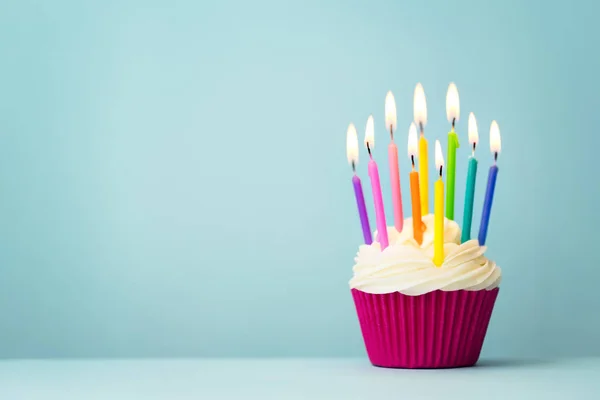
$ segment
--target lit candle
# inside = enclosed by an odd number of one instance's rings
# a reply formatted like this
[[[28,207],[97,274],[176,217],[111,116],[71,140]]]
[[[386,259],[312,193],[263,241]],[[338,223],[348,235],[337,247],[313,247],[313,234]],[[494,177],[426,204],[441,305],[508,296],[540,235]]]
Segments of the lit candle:
[[[494,120],[491,125],[490,132],[490,145],[491,151],[494,155],[494,165],[490,167],[486,191],[482,213],[482,217],[478,239],[481,246],[485,245],[489,222],[497,175],[498,173],[497,161],[498,155],[501,149],[501,140],[499,127],[496,121]]]
[[[427,114],[426,99],[423,87],[419,82],[414,90],[414,121],[418,126],[420,131],[419,148],[419,181],[420,189],[421,211],[423,216],[429,214],[428,203],[428,192],[429,186],[428,175],[428,143],[424,136],[424,128],[427,122]]]
[[[415,159],[417,155],[418,149],[417,132],[415,124],[412,122],[409,128],[408,143],[408,156],[411,158],[412,170],[410,174],[410,183],[412,207],[413,229],[413,236],[417,243],[421,244],[423,239],[423,229],[421,204],[420,200],[419,181],[419,175],[415,168]]]
[[[444,186],[442,178],[442,172],[444,164],[443,154],[440,143],[437,139],[436,141],[435,148],[435,162],[436,168],[439,172],[439,179],[436,181],[434,191],[434,264],[438,267],[442,265],[444,258]]]
[[[371,180],[372,189],[375,208],[376,220],[378,235],[378,240],[383,251],[388,245],[388,235],[381,189],[378,168],[372,156],[372,150],[374,147],[374,120],[372,114],[368,119],[366,127],[365,138],[365,144],[369,154],[370,160],[368,166],[369,175]]]
[[[348,162],[351,164],[353,172],[353,176],[352,180],[360,219],[365,243],[369,245],[372,243],[372,238],[370,226],[360,178],[356,174],[356,165],[358,162],[358,143],[357,132],[354,124],[350,124],[347,131],[347,154]]]
[[[451,83],[447,91],[446,104],[447,117],[452,127],[448,135],[448,157],[447,180],[446,217],[451,220],[454,220],[455,179],[456,165],[456,150],[459,146],[458,136],[455,132],[455,123],[459,120],[460,110],[459,95],[455,84]]]
[[[475,151],[478,140],[478,132],[476,120],[474,115],[471,111],[468,121],[468,132],[469,142],[472,148],[472,154],[469,158],[464,207],[463,220],[463,228],[461,238],[461,242],[463,243],[470,240],[472,220],[475,188],[478,161],[475,157]]]
[[[397,125],[396,106],[393,94],[391,91],[387,93],[385,101],[385,116],[386,128],[390,131],[391,141],[388,147],[388,153],[393,206],[394,214],[394,225],[397,231],[401,232],[403,228],[403,210],[398,159],[398,150],[396,145],[393,141],[393,135]]]

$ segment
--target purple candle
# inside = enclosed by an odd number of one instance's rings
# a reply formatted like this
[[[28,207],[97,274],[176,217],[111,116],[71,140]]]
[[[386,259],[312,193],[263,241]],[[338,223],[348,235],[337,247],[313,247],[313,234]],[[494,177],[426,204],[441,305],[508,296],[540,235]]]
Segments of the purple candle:
[[[347,155],[348,161],[351,165],[354,173],[352,180],[360,219],[364,238],[364,242],[368,245],[372,244],[372,236],[367,212],[363,192],[360,178],[356,174],[356,165],[358,161],[358,141],[356,129],[354,125],[350,124],[347,131]]]
[[[356,200],[360,219],[364,238],[364,242],[369,245],[372,244],[372,236],[366,207],[360,178],[355,174],[352,179],[353,183]]]

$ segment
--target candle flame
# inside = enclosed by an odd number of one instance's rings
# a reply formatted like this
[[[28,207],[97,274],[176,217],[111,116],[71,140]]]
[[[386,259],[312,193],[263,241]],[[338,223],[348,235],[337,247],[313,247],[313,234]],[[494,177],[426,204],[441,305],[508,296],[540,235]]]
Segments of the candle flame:
[[[396,130],[397,124],[397,118],[396,105],[394,97],[391,91],[388,91],[385,100],[385,117],[386,129],[392,133]]]
[[[469,142],[471,145],[476,144],[479,140],[477,122],[473,112],[472,111],[469,115],[468,122],[468,134]]]
[[[374,148],[374,119],[372,115],[371,114],[368,118],[366,126],[365,135],[365,146],[372,151]]]
[[[409,158],[412,157],[417,158],[418,148],[417,129],[414,123],[411,123],[409,128],[408,139],[408,154]]]
[[[357,132],[355,127],[353,123],[350,123],[347,130],[347,157],[349,164],[354,165],[358,163],[358,141]]]
[[[494,119],[491,124],[490,131],[490,148],[492,153],[500,153],[501,149],[501,139],[500,132],[498,124]]]
[[[415,123],[419,125],[424,127],[427,122],[427,110],[426,99],[423,87],[421,83],[418,83],[415,88],[413,106],[414,104],[414,119]]]
[[[454,83],[450,83],[447,93],[446,100],[446,105],[447,119],[451,124],[454,120],[458,121],[460,114],[460,104],[458,91],[456,86]]]
[[[444,159],[442,149],[439,140],[436,140],[435,147],[435,163],[436,167],[439,171],[440,167],[444,167]]]

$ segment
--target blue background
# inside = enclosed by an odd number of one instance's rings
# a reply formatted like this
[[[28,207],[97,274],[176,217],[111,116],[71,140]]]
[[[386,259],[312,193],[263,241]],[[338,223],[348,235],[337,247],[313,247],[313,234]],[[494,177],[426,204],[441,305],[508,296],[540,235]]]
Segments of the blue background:
[[[456,217],[461,220],[468,151],[466,132],[468,111],[477,113],[481,137],[474,229],[478,229],[486,175],[491,161],[488,135],[491,119],[499,120],[504,148],[488,241],[488,255],[503,267],[504,281],[484,350],[486,356],[530,356],[600,354],[597,339],[600,334],[598,283],[600,272],[596,227],[600,224],[597,153],[599,142],[598,95],[600,91],[597,14],[600,9],[593,1],[330,1],[102,1],[4,1],[0,20],[0,357],[303,356],[352,356],[365,354],[348,286],[353,257],[362,238],[345,155],[345,132],[350,120],[357,125],[361,141],[367,116],[373,112],[376,123],[376,159],[380,161],[387,211],[391,215],[383,118],[385,93],[392,89],[398,105],[398,134],[405,205],[409,204],[405,147],[415,83],[423,82],[429,107],[428,139],[446,142],[445,95],[449,81],[456,82],[461,96]],[[365,152],[361,149],[360,175],[368,186]],[[367,203],[373,203],[366,185]]]

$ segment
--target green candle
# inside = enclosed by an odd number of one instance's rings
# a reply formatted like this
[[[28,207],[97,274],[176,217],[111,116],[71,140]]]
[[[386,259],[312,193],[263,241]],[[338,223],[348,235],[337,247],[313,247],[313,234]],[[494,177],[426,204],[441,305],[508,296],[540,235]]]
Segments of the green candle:
[[[448,158],[447,181],[446,210],[446,217],[450,220],[454,220],[454,204],[455,194],[456,150],[459,146],[458,137],[453,128],[451,132],[448,135]]]
[[[469,240],[470,240],[473,209],[475,186],[478,162],[476,158],[473,156],[469,158],[465,197],[463,220],[463,228],[461,238],[461,244]]]
[[[455,83],[450,83],[447,93],[446,100],[446,107],[447,117],[452,126],[452,130],[448,135],[448,155],[447,180],[446,203],[446,217],[450,220],[454,220],[455,181],[456,163],[456,150],[459,146],[458,137],[455,132],[455,123],[458,121],[460,112],[460,105],[458,92]]]
[[[461,244],[471,239],[471,230],[473,210],[474,197],[477,169],[478,163],[475,157],[475,151],[478,140],[478,132],[476,120],[472,111],[469,115],[468,124],[468,134],[469,142],[472,147],[472,155],[469,159],[468,166],[468,172],[466,186],[463,220],[463,228],[461,238]]]

